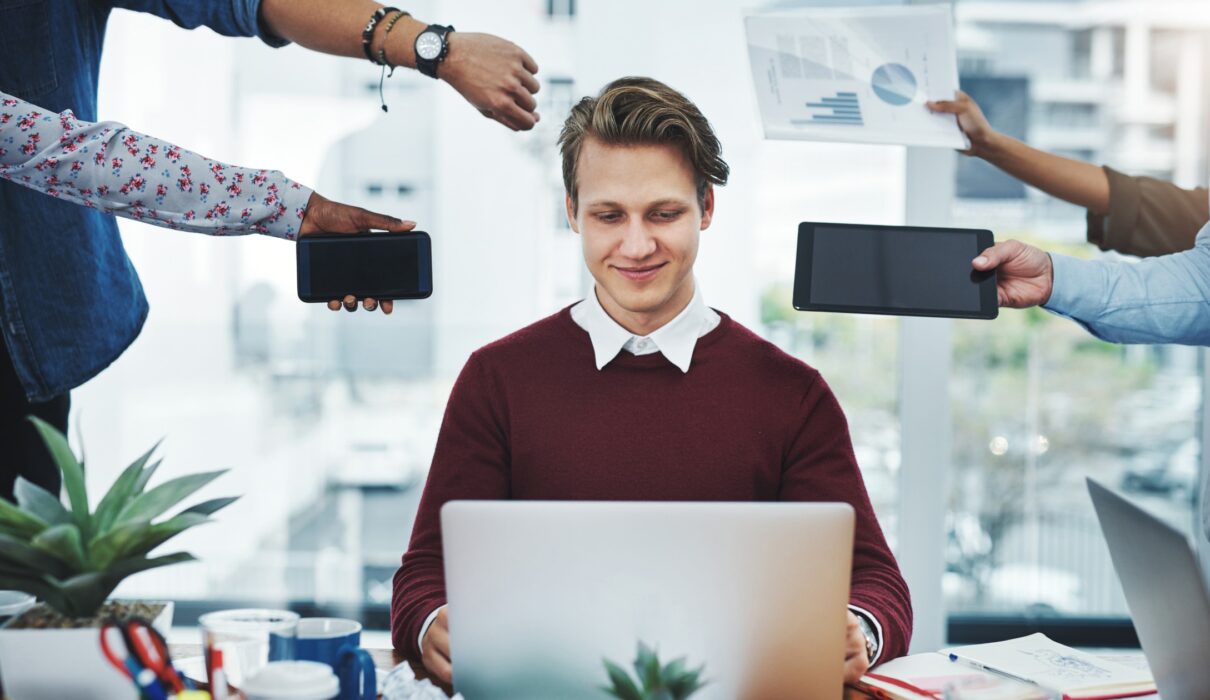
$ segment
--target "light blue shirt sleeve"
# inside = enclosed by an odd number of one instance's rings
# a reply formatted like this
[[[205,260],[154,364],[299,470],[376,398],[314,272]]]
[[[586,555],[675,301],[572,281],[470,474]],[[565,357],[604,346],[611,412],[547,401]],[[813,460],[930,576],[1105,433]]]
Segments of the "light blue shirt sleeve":
[[[1145,259],[1135,263],[1082,260],[1053,253],[1053,291],[1045,308],[1059,315],[1075,320],[1097,337],[1107,341],[1121,343],[1210,345],[1210,223],[1198,233],[1193,249],[1175,254]]]

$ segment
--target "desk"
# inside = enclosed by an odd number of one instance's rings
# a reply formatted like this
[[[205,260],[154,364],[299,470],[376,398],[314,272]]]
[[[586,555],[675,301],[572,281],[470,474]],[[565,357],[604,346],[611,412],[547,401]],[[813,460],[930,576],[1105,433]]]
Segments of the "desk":
[[[374,661],[375,667],[381,670],[393,668],[405,660],[402,654],[391,648],[366,648]],[[202,656],[203,649],[201,644],[172,644],[169,649],[174,660],[198,657]],[[422,679],[430,678],[426,670],[421,664],[409,661],[411,667],[417,678]],[[447,686],[441,686],[447,695],[452,695],[452,689]]]

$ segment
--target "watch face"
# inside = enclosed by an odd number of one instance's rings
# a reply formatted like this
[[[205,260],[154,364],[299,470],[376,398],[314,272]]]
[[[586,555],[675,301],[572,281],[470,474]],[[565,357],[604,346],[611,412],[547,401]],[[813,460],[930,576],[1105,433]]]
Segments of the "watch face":
[[[419,35],[415,43],[415,49],[418,56],[423,59],[430,60],[437,58],[441,51],[442,47],[442,41],[438,33],[427,31]]]

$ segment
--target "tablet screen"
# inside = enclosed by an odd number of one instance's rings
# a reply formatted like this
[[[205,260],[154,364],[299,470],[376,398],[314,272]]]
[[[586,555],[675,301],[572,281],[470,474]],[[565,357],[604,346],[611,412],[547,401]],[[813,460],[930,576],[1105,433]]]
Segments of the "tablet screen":
[[[995,314],[994,278],[974,273],[970,263],[991,241],[991,232],[969,229],[866,226],[816,223],[801,225],[795,303],[797,308],[872,313],[994,318]]]

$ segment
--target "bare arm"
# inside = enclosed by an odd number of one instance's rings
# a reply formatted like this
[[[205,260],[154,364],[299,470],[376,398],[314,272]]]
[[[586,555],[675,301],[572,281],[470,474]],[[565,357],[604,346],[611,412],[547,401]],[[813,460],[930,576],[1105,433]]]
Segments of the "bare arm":
[[[1110,190],[1108,177],[1100,166],[1060,156],[1037,149],[994,130],[978,106],[968,95],[960,91],[956,100],[932,102],[926,104],[931,111],[957,115],[960,127],[970,140],[971,146],[964,154],[982,158],[1021,181],[1050,195],[1088,209],[1091,213],[1103,215],[1109,212]]]
[[[507,40],[488,34],[455,31],[448,38],[449,54],[437,70],[438,77],[448,83],[484,115],[514,130],[529,130],[539,120],[533,95],[538,92],[537,64],[524,50]],[[276,35],[310,49],[333,55],[365,59],[361,35],[370,18],[382,5],[372,0],[353,0],[337,3],[326,0],[263,0],[260,11],[263,22]],[[381,48],[389,64],[415,68],[414,41],[429,24],[410,15],[397,20],[388,35],[385,20],[378,23],[371,41],[371,51],[376,57]]]

